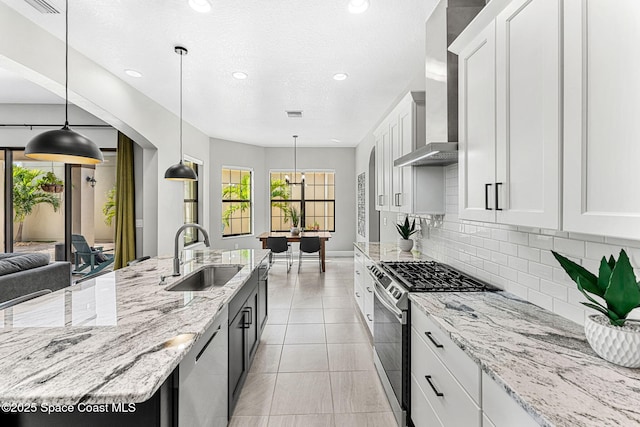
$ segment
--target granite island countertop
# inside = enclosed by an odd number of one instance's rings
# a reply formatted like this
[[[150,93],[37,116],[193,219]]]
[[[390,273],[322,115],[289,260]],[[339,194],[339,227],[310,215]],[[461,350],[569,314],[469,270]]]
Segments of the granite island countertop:
[[[0,312],[0,403],[60,404],[95,403],[138,403],[147,400],[156,392],[197,340],[216,319],[217,312],[227,304],[265,258],[270,251],[245,249],[232,251],[214,250],[183,251],[183,276],[208,264],[236,264],[244,266],[225,286],[198,292],[171,292],[164,289],[181,277],[167,277],[165,285],[159,286],[161,275],[170,276],[172,271],[172,258],[167,256],[152,259],[75,285],[15,306]],[[194,338],[179,346],[167,344],[179,334],[194,334]]]
[[[640,426],[640,370],[620,367],[607,362],[596,355],[586,340],[583,327],[506,292],[487,292],[483,293],[435,293],[411,294],[410,298],[420,310],[429,315],[440,328],[493,379],[543,426],[584,427]]]

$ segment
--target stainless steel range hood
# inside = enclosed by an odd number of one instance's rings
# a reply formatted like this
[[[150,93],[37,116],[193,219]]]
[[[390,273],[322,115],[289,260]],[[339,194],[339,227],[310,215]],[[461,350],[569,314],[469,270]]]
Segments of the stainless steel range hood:
[[[458,161],[458,153],[457,149],[458,145],[456,142],[447,142],[443,143],[430,143],[417,149],[393,161],[395,167],[411,166],[440,165],[447,165],[459,162]]]
[[[446,49],[486,4],[486,0],[441,0],[426,22],[426,49],[425,72],[426,76],[425,97],[426,131],[425,145],[418,145],[414,151],[395,160],[393,166],[440,166],[458,163],[458,57]]]

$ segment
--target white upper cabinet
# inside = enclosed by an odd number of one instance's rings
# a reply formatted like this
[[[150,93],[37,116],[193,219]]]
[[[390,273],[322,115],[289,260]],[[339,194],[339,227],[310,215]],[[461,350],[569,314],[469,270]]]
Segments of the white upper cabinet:
[[[491,222],[495,221],[494,199],[495,173],[495,33],[494,24],[487,27],[459,53],[459,188],[459,217],[463,219]]]
[[[591,0],[564,0],[564,191],[563,226],[564,230],[634,239],[640,239],[640,190],[638,168],[640,161],[640,55],[638,48],[640,37],[640,3],[636,0],[597,1]]]
[[[445,209],[444,196],[444,170],[441,166],[403,167],[394,167],[394,160],[412,152],[418,146],[425,143],[425,105],[424,92],[410,92],[399,102],[374,133],[376,145],[376,210],[406,213],[420,213],[443,214]]]
[[[514,0],[496,17],[496,176],[495,189],[497,196],[496,219],[498,223],[558,229],[560,214],[560,196],[561,80],[560,56],[561,48],[561,2],[554,0]]]
[[[560,216],[560,144],[561,132],[560,119],[561,97],[560,64],[561,22],[560,3],[555,0],[515,0],[511,2],[493,0],[481,12],[450,48],[459,55],[459,191],[459,214],[461,219],[558,229]]]

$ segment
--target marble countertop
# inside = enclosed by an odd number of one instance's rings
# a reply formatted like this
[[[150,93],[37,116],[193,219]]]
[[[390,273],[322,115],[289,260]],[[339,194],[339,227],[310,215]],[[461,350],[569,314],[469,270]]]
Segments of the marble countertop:
[[[137,403],[149,399],[157,390],[189,351],[195,342],[215,320],[218,312],[237,292],[270,251],[245,249],[232,251],[212,250],[183,251],[183,276],[208,264],[237,264],[245,266],[224,286],[199,292],[169,292],[164,289],[181,277],[168,277],[163,286],[159,285],[161,275],[170,276],[172,269],[172,257],[158,257],[93,279],[7,309],[0,312],[0,403],[64,404],[89,403]],[[173,337],[188,333],[195,334],[194,339],[181,346],[172,346],[168,344]]]
[[[582,327],[555,314],[522,300],[507,292],[488,292],[484,293],[441,293],[411,294],[410,299],[439,326],[461,348],[491,377],[543,426],[599,427],[640,425],[640,370],[620,367],[606,362],[595,354],[587,342]]]
[[[374,262],[387,261],[410,261],[433,260],[417,251],[406,252],[399,249],[396,243],[361,242],[354,242],[354,247],[364,253],[364,255]]]

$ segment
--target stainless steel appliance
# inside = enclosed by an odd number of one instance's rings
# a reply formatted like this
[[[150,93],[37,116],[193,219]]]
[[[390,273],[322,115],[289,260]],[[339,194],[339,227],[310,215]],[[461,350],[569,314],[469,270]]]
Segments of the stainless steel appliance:
[[[369,267],[369,273],[374,281],[374,362],[399,426],[413,425],[410,419],[410,389],[409,385],[410,353],[410,315],[408,297],[410,292],[465,292],[494,291],[499,289],[467,275],[447,265],[430,261],[418,261],[416,262],[383,262]]]

